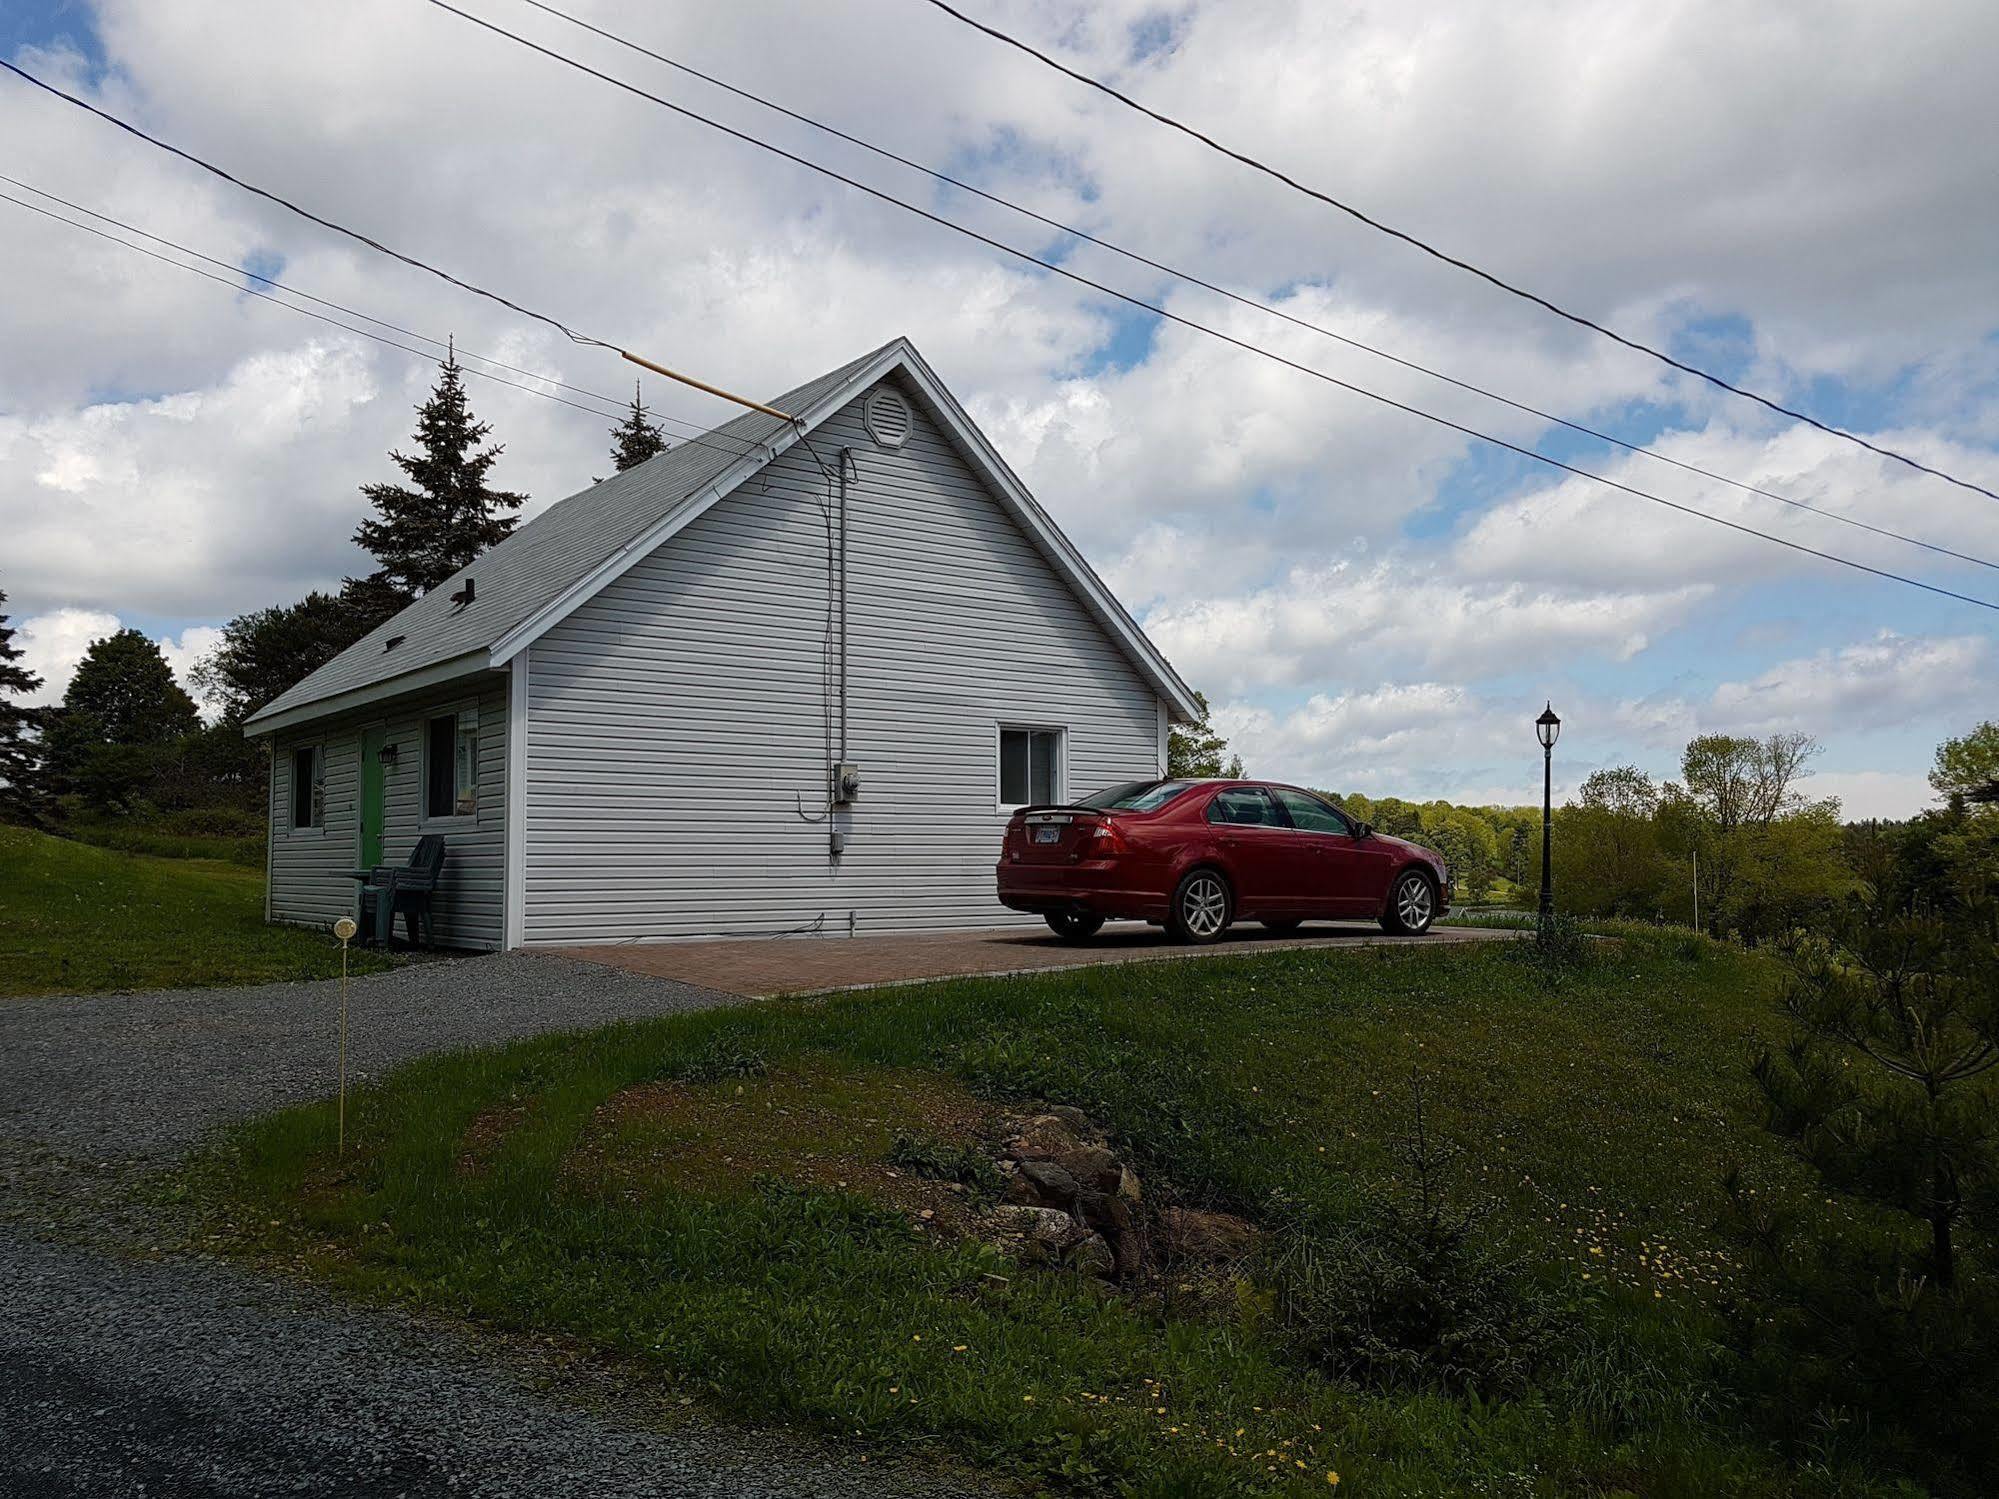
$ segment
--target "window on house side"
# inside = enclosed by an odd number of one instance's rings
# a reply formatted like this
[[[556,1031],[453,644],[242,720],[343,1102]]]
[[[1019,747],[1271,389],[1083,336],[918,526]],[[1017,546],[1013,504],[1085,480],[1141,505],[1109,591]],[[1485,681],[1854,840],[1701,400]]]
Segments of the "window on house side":
[[[291,826],[295,829],[309,829],[324,826],[324,754],[322,745],[300,746],[293,751],[291,786]]]
[[[1000,803],[1010,806],[1056,803],[1060,796],[1059,777],[1062,731],[1058,729],[1004,729],[1000,730]]]
[[[433,716],[427,725],[425,807],[426,818],[476,815],[478,791],[477,782],[478,747],[476,710]]]

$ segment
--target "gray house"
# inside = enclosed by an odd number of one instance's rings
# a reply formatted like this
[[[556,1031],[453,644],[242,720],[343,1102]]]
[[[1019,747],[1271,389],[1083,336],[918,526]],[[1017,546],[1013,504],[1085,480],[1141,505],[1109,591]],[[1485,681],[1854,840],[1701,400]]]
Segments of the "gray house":
[[[268,918],[322,924],[358,909],[353,868],[403,860],[420,834],[442,833],[449,851],[435,921],[440,942],[476,948],[802,932],[835,935],[1024,922],[995,901],[993,867],[1007,811],[1163,770],[1168,726],[1196,716],[1193,696],[907,341],[898,340],[771,401],[793,421],[751,412],[559,503],[264,708],[246,727],[272,742]]]

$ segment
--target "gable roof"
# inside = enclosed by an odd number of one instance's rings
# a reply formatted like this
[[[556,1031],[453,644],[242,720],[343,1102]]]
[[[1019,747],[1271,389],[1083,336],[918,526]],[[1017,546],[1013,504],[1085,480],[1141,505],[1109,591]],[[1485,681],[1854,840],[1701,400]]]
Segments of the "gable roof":
[[[244,723],[246,734],[259,735],[505,664],[521,650],[873,384],[898,371],[925,401],[960,451],[1181,721],[1195,721],[1200,711],[1193,694],[1021,483],[907,339],[900,338],[771,400],[797,423],[756,412],[747,413],[557,503],[268,704]],[[462,609],[449,599],[468,575],[476,580],[476,599]]]

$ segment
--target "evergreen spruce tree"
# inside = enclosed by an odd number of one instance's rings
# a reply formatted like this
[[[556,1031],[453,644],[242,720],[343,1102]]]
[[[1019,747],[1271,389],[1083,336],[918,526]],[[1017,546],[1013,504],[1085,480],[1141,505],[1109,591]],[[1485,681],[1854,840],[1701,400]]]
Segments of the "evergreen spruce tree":
[[[333,654],[360,639],[415,600],[416,594],[393,579],[385,568],[361,578],[345,578],[336,599],[342,615],[339,630],[329,637]]]
[[[0,611],[0,816],[19,818],[30,815],[37,787],[40,752],[38,741],[29,733],[36,720],[35,711],[8,699],[34,691],[42,685],[42,678],[17,664],[23,653],[13,642],[14,632],[5,613]],[[0,607],[6,603],[6,593],[0,590]]]
[[[474,419],[454,352],[449,355],[429,400],[418,409],[415,455],[394,451],[389,455],[411,482],[364,485],[363,492],[379,514],[360,525],[354,539],[378,559],[381,570],[367,579],[348,580],[348,590],[360,602],[385,602],[384,595],[412,599],[442,582],[513,531],[525,495],[488,488],[488,472],[504,450],[500,443],[481,448],[491,425]]]
[[[1932,910],[1887,849],[1878,851],[1865,894],[1843,910],[1831,940],[1810,940],[1802,948],[1784,1002],[1798,1029],[1786,1047],[1761,1053],[1753,1071],[1769,1102],[1769,1127],[1793,1140],[1829,1186],[1907,1215],[1927,1228],[1931,1245],[1922,1269],[1945,1291],[1960,1278],[1957,1230],[1966,1225],[1982,1237],[1999,1225],[1999,1117],[1985,1076],[1999,1068],[1999,924],[1991,908]]]
[[[651,419],[642,403],[640,389],[636,381],[634,397],[625,420],[611,431],[614,441],[612,454],[616,471],[623,472],[667,450],[668,445],[661,425]]]

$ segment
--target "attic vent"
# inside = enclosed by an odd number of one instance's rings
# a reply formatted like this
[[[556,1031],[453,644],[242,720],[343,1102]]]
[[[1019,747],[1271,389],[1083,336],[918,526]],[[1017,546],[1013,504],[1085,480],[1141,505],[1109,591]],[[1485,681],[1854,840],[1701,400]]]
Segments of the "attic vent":
[[[395,650],[407,638],[402,635],[396,635],[388,638],[384,644],[384,653]]]
[[[865,424],[870,435],[879,446],[892,449],[901,447],[909,435],[912,423],[910,411],[902,396],[892,389],[882,388],[871,393],[865,404]]]

